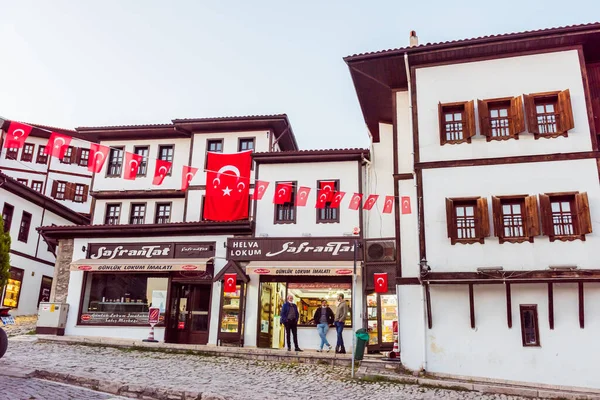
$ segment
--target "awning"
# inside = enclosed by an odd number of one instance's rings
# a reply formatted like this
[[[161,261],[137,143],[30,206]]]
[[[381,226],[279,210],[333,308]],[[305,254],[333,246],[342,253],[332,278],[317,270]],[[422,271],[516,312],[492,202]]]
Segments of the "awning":
[[[333,261],[311,262],[269,261],[252,261],[246,266],[246,274],[272,275],[285,276],[313,276],[317,275],[324,276],[351,276],[353,272],[353,261]],[[360,275],[361,269],[357,261],[357,275]]]
[[[90,259],[80,259],[70,264],[70,271],[92,271],[115,272],[147,272],[194,271],[206,271],[206,264],[212,260],[212,258],[198,258],[196,259],[160,259],[114,260],[100,259],[96,260]]]

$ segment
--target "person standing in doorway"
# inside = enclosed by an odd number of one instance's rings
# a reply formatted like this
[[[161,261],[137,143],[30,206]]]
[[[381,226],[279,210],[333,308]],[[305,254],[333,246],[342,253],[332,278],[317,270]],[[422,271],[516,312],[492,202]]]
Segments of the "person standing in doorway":
[[[346,352],[342,335],[343,330],[346,318],[348,311],[348,307],[346,301],[344,300],[344,296],[341,292],[338,296],[338,305],[336,309],[335,318],[335,325],[337,333],[336,353],[341,354],[345,354]]]
[[[316,351],[322,352],[325,345],[327,347],[327,353],[332,349],[332,347],[327,340],[326,335],[328,331],[329,327],[334,321],[334,316],[333,312],[327,303],[327,300],[323,299],[321,305],[321,307],[316,310],[314,317],[314,321],[317,327],[317,331],[321,339],[320,349]]]
[[[286,332],[286,339],[288,351],[291,351],[291,346],[290,333],[293,334],[294,339],[295,351],[299,352],[302,351],[299,347],[298,343],[297,334],[297,326],[299,318],[299,312],[297,306],[293,301],[293,297],[291,294],[287,296],[287,302],[283,304],[280,315],[281,317],[280,319],[282,324],[284,324]]]

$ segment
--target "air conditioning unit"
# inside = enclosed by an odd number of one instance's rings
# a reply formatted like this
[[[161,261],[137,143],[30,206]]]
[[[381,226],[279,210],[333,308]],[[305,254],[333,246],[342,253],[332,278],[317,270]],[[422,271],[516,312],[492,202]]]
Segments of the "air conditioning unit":
[[[395,241],[391,240],[383,240],[381,241],[374,241],[366,243],[366,262],[392,262],[396,260]]]

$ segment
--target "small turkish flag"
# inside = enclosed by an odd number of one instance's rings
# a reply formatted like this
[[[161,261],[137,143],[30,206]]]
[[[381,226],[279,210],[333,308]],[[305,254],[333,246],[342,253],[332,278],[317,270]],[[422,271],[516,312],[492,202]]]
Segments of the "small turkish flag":
[[[394,196],[386,196],[385,198],[384,207],[382,212],[385,213],[392,213],[393,206],[394,202]]]
[[[264,181],[256,180],[255,183],[255,187],[253,193],[253,200],[261,200],[269,185],[269,181]]]
[[[8,129],[6,139],[4,143],[4,148],[22,148],[26,139],[32,130],[32,126],[31,126],[17,122],[11,122]]]
[[[109,147],[94,143],[90,144],[90,152],[88,160],[88,171],[96,173],[100,172],[105,162],[108,157],[109,151]]]
[[[184,191],[188,188],[191,181],[194,177],[198,169],[190,166],[184,166],[182,172],[182,183],[181,190]]]
[[[52,132],[47,145],[44,150],[45,154],[62,159],[72,139],[72,137],[53,132]]]
[[[349,209],[354,210],[358,210],[359,207],[361,203],[363,194],[358,193],[354,193],[352,197],[349,205]]]
[[[291,201],[292,187],[291,183],[277,183],[276,188],[273,200],[274,204],[283,204]]]
[[[296,206],[306,206],[309,194],[310,194],[311,188],[307,187],[299,187],[296,198]]]
[[[332,208],[339,208],[342,200],[345,195],[345,192],[337,191],[336,191],[333,196],[330,206]]]
[[[387,273],[374,273],[374,279],[375,291],[378,293],[386,293],[388,290],[388,280]]]
[[[156,162],[155,170],[153,180],[153,185],[161,185],[164,179],[170,170],[172,166],[172,163],[168,161],[157,159]]]
[[[236,283],[237,275],[234,273],[227,273],[225,274],[224,275],[224,291],[225,293],[229,293],[236,292]]]
[[[323,209],[324,208],[331,197],[332,192],[330,191],[318,190],[318,195],[316,201],[315,208],[319,209]]]
[[[410,197],[408,196],[402,196],[401,199],[402,206],[401,209],[401,213],[404,214],[411,214],[411,206]]]
[[[331,202],[335,188],[335,182],[333,181],[320,181],[319,184],[319,196],[324,193],[327,195],[326,202]]]
[[[375,195],[371,194],[367,199],[365,202],[364,206],[364,210],[371,210],[377,201],[379,195]]]
[[[136,179],[139,166],[143,158],[141,155],[128,152],[125,152],[125,159],[124,174],[123,178],[127,180],[134,180]]]

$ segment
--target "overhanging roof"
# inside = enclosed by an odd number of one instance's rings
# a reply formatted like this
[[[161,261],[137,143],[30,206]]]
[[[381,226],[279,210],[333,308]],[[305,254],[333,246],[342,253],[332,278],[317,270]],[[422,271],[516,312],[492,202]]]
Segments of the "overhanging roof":
[[[325,162],[348,161],[362,161],[363,159],[370,160],[370,151],[367,149],[353,148],[351,149],[336,149],[314,150],[287,151],[277,152],[256,152],[252,154],[253,160],[259,164],[299,163],[312,162]]]

